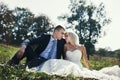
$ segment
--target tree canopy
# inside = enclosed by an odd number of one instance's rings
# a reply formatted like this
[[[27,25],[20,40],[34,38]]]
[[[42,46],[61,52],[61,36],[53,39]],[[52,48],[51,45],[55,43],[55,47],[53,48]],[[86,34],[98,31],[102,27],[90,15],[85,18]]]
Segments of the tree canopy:
[[[53,23],[52,25],[50,18],[49,20],[49,17],[44,14],[37,16],[34,15],[29,9],[25,8],[16,7],[15,9],[11,10],[3,3],[1,1],[0,6],[0,42],[10,43],[14,43],[19,44],[24,40],[27,38],[32,37],[40,36],[43,33],[47,33],[51,31],[53,27]]]
[[[110,17],[109,19],[106,15],[105,7],[103,3],[100,3],[99,6],[97,6],[91,2],[89,3],[88,4],[87,0],[70,0],[71,2],[69,6],[69,8],[71,12],[71,14],[69,16],[67,15],[68,16],[64,15],[60,16],[59,19],[66,19],[68,23],[69,24],[71,25],[67,27],[69,27],[76,31],[76,32],[78,35],[80,39],[80,43],[85,45],[87,50],[88,55],[89,54],[93,54],[95,50],[94,44],[97,42],[98,38],[100,38],[102,34],[101,35],[102,29],[102,27],[111,22]]]

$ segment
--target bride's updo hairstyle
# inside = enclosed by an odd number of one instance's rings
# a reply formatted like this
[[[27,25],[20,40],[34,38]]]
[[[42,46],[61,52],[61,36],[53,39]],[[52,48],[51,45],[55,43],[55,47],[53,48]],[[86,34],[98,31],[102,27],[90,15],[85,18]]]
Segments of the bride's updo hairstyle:
[[[74,43],[74,44],[79,45],[81,45],[79,43],[79,39],[78,35],[74,32],[67,32],[67,33],[71,38]]]

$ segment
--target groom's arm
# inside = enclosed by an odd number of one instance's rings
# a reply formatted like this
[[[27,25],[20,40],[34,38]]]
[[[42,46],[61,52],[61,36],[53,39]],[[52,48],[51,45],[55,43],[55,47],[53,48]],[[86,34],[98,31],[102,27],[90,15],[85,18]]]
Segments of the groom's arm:
[[[35,37],[33,38],[27,39],[24,41],[23,42],[21,45],[20,49],[17,51],[17,57],[21,58],[23,55],[27,46],[30,45],[39,44],[39,41],[40,43],[43,39],[44,37],[42,34],[40,37],[36,38]]]
[[[27,47],[29,45],[39,44],[40,42],[44,40],[44,36],[46,36],[44,34],[38,37],[35,37],[27,39],[24,41],[23,42],[21,45],[25,47]]]

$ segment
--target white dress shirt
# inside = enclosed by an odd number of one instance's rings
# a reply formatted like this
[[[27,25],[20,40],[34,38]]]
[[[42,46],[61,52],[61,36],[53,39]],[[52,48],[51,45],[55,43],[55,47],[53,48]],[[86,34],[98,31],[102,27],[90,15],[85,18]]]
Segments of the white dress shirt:
[[[44,51],[40,54],[40,56],[46,58],[47,59],[50,51],[52,47],[51,47],[53,43],[53,42],[51,41],[56,40],[51,36],[50,40],[47,46]],[[51,59],[56,59],[56,56],[57,46],[56,44],[56,48],[51,56]]]

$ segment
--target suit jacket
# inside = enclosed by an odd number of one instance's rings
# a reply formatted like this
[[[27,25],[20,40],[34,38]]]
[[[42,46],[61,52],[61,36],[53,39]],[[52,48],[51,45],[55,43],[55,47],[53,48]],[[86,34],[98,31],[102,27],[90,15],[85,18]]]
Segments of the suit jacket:
[[[37,47],[35,49],[35,53],[39,56],[46,48],[50,40],[51,36],[52,35],[44,34],[36,38],[31,38],[26,40],[21,44],[23,44],[27,46],[29,45],[29,46],[33,45],[37,45]],[[62,57],[65,58],[65,54],[64,49],[65,40],[63,39],[59,40],[57,40],[57,47],[56,58],[59,59]]]

